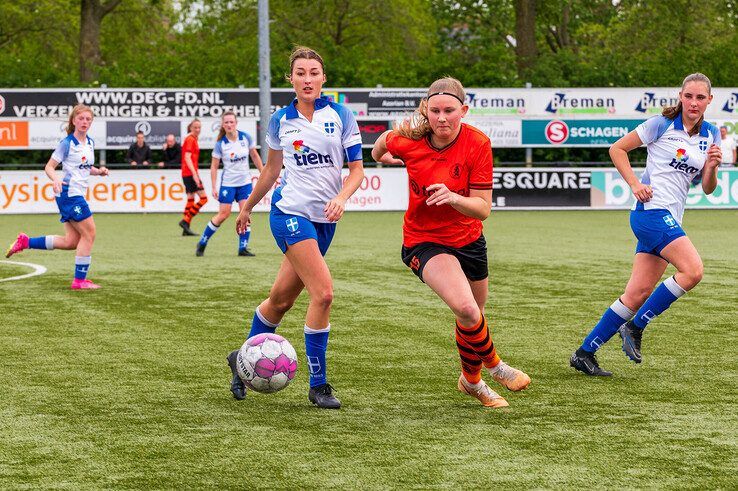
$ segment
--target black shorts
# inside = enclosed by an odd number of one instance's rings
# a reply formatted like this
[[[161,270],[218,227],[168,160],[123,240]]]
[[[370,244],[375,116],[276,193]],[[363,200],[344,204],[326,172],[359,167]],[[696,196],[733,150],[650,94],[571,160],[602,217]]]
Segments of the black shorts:
[[[182,176],[182,178],[185,188],[186,193],[196,193],[200,191],[205,191],[202,185],[198,186],[195,181],[193,176]]]
[[[410,248],[402,246],[402,261],[423,281],[422,273],[425,266],[432,257],[441,254],[449,254],[457,258],[466,277],[471,281],[483,280],[488,277],[488,266],[486,240],[482,234],[478,239],[471,243],[459,248],[452,247],[430,242],[424,242]]]

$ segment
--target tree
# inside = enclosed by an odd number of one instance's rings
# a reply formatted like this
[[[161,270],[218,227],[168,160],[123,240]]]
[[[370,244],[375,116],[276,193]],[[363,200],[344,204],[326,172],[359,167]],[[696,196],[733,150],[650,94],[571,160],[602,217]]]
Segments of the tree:
[[[81,8],[79,44],[79,79],[84,83],[90,83],[97,79],[99,66],[102,64],[102,58],[100,44],[100,36],[102,21],[104,17],[110,13],[120,4],[121,0],[109,0],[103,4],[98,0],[81,0]]]
[[[538,55],[538,51],[536,39],[536,0],[515,0],[515,31],[516,47],[515,45],[517,69],[519,77],[523,80],[528,80],[534,68]]]

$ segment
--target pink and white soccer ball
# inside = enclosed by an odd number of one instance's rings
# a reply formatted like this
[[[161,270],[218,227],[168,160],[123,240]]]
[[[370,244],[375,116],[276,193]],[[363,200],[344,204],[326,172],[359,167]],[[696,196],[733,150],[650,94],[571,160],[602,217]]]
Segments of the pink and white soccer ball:
[[[287,386],[294,377],[297,369],[297,356],[294,348],[286,339],[279,335],[271,333],[262,333],[249,338],[238,351],[236,367],[239,375],[247,387],[255,391],[263,393],[272,393],[281,390]]]

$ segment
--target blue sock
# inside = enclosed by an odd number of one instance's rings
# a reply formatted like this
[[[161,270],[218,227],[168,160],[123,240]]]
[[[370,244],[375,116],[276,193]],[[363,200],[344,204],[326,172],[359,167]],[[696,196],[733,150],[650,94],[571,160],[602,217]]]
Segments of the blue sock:
[[[322,385],[327,382],[326,373],[326,353],[330,328],[330,324],[326,328],[318,330],[312,329],[306,325],[304,326],[306,353],[308,367],[309,371],[310,388]]]
[[[80,280],[85,280],[91,263],[91,256],[75,256],[75,271],[74,278]]]
[[[617,331],[620,326],[632,318],[633,312],[629,309],[618,299],[605,312],[600,320],[584,340],[581,346],[582,349],[588,352],[593,353],[608,341]]]
[[[648,323],[667,309],[673,302],[686,293],[684,289],[680,287],[672,276],[660,284],[652,293],[638,311],[633,320],[633,324],[640,329],[644,329]]]
[[[206,245],[213,234],[218,230],[219,226],[214,225],[211,219],[208,223],[203,232],[199,244]]]
[[[244,250],[248,248],[248,244],[250,237],[251,233],[251,229],[249,225],[244,233],[239,235],[239,250]]]
[[[247,337],[247,339],[259,334],[266,333],[274,333],[279,325],[279,323],[273,323],[267,320],[261,313],[257,307],[254,314],[250,331]]]
[[[54,250],[53,241],[54,235],[47,235],[49,236],[44,236],[29,238],[29,248],[33,249]]]

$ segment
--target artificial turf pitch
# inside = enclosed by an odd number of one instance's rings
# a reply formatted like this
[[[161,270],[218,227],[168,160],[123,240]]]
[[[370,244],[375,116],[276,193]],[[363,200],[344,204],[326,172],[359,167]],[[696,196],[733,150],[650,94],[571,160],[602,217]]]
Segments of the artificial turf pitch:
[[[231,398],[225,354],[241,345],[255,307],[267,294],[282,257],[272,239],[264,214],[255,214],[251,246],[257,257],[237,257],[233,217],[214,235],[203,258],[194,257],[196,237],[181,237],[176,215],[95,215],[98,231],[90,277],[104,287],[97,291],[71,291],[72,251],[26,251],[11,259],[47,266],[46,275],[0,284],[0,488],[356,488],[735,488],[738,484],[738,349],[736,341],[738,286],[738,211],[687,211],[684,225],[705,261],[704,281],[649,326],[644,337],[644,363],[635,366],[625,358],[616,335],[598,354],[601,365],[616,372],[611,379],[590,379],[568,367],[568,357],[602,313],[621,292],[629,276],[634,246],[626,211],[609,212],[494,212],[484,226],[490,249],[490,298],[487,311],[501,358],[530,374],[533,382],[527,391],[512,394],[487,379],[511,404],[507,410],[489,410],[456,390],[459,362],[452,336],[453,317],[447,307],[400,262],[401,213],[346,213],[327,257],[335,289],[327,373],[345,407],[338,411],[318,410],[307,401],[308,382],[302,332],[306,300],[304,293],[277,331],[292,341],[300,357],[297,377],[286,390],[272,395],[252,394],[240,403]],[[9,243],[19,230],[34,235],[62,232],[56,216],[0,216],[0,241]],[[0,262],[0,278],[28,272],[23,268]],[[192,227],[200,231],[210,216],[199,216]]]

